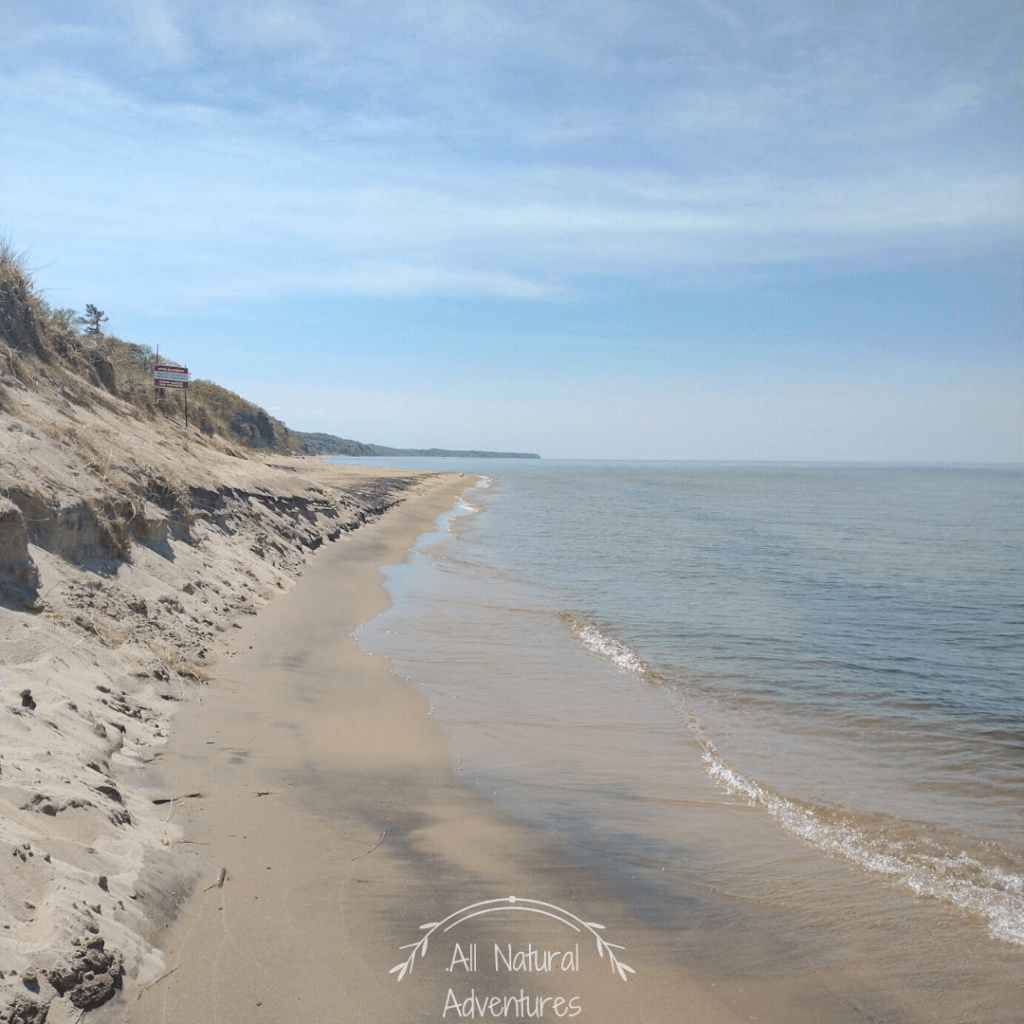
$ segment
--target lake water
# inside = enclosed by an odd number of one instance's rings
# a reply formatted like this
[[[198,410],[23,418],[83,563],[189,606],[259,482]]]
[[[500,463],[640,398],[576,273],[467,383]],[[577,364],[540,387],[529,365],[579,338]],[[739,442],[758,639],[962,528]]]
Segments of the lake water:
[[[1024,737],[1022,733],[1022,473],[1018,467],[580,462],[537,460],[359,460],[482,475],[436,534],[421,538],[408,562],[386,572],[394,606],[358,632],[363,647],[386,656],[428,696],[432,715],[448,734],[455,772],[513,817],[547,832],[633,906],[638,917],[664,933],[679,962],[708,981],[773,995],[765,1020],[1018,1021],[1024,1016]]]

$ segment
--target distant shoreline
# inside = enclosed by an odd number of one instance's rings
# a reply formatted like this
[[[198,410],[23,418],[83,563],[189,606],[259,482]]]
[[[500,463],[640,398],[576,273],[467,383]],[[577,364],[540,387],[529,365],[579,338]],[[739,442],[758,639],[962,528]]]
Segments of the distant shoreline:
[[[540,455],[536,453],[487,451],[479,450],[454,450],[439,448],[422,449],[398,448],[361,442],[324,433],[306,433],[298,432],[298,436],[319,455],[336,455],[356,458],[375,457],[428,457],[541,459]]]

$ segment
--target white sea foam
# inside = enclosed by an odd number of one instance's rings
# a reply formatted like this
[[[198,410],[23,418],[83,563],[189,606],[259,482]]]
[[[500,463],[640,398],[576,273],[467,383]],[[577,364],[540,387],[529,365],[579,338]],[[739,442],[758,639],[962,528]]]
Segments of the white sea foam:
[[[485,506],[481,503],[474,503],[462,495],[455,506],[445,517],[444,522],[446,532],[450,537],[455,535],[455,527],[460,519],[477,514],[483,510]]]
[[[1024,946],[1024,876],[982,863],[963,852],[955,856],[940,854],[915,847],[911,841],[885,837],[876,829],[873,835],[850,819],[826,821],[812,808],[782,796],[737,772],[721,759],[710,742],[700,732],[697,724],[698,738],[704,748],[703,760],[707,774],[733,792],[762,807],[788,832],[799,837],[825,853],[841,856],[870,871],[888,876],[908,887],[918,896],[936,898],[987,918],[991,937]]]
[[[638,674],[643,674],[649,671],[649,667],[629,645],[603,634],[597,626],[592,623],[584,623],[571,616],[567,616],[573,631],[589,649],[613,662],[623,671]]]

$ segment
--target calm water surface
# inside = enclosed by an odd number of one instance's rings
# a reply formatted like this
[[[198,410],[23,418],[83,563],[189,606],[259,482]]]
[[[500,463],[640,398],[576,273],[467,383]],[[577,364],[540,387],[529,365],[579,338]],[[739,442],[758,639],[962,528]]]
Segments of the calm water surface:
[[[484,475],[436,534],[422,538],[409,562],[387,572],[394,607],[359,631],[360,641],[422,687],[449,737],[456,771],[510,814],[556,836],[571,854],[602,874],[647,922],[666,931],[681,962],[710,979],[759,984],[789,1020],[1016,1021],[1024,1014],[1024,745],[1022,734],[1021,470],[1011,467],[624,463],[415,459],[401,464]]]

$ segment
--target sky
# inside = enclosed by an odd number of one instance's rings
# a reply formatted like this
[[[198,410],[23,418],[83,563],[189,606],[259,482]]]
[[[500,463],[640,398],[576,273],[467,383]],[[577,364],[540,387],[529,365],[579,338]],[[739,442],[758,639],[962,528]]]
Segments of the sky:
[[[857,4],[816,0],[375,0],[4,0],[0,36],[0,224],[53,307],[104,309],[109,333],[144,345],[264,406],[291,427],[393,446],[533,451],[552,458],[998,462],[1021,459],[1021,4],[1004,0],[858,0]]]

